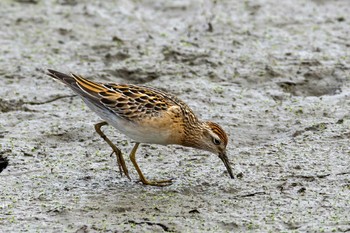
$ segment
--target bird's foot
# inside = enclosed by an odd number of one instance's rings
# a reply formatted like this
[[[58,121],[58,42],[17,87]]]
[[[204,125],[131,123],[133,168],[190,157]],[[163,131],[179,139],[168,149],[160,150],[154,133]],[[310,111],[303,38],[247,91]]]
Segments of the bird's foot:
[[[119,170],[121,177],[124,174],[130,181],[131,179],[129,175],[128,170],[126,166],[125,161],[122,154],[120,150],[115,150],[113,149],[112,153],[109,155],[112,156],[115,152],[117,159],[117,161]]]
[[[155,181],[157,180],[150,181],[145,179],[143,180],[141,179],[140,181],[145,185],[155,186],[162,187],[168,186],[172,184],[174,182],[170,179],[171,180],[163,180]]]

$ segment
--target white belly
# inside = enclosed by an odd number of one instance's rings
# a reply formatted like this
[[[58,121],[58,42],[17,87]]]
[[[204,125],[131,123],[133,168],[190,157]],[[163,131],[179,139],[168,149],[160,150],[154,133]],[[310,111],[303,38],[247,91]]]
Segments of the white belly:
[[[150,125],[141,125],[124,119],[119,117],[115,114],[106,110],[97,107],[89,102],[84,100],[84,101],[88,106],[91,109],[99,116],[119,131],[137,142],[141,143],[158,144],[165,145],[169,144],[169,139],[171,135],[170,130],[160,130]]]
[[[160,144],[164,145],[168,144],[168,138],[170,137],[170,133],[166,131],[160,131],[152,127],[145,125],[146,126],[141,126],[132,122],[124,120],[116,122],[110,122],[110,124],[116,128],[119,131],[137,142],[143,143],[156,144]]]

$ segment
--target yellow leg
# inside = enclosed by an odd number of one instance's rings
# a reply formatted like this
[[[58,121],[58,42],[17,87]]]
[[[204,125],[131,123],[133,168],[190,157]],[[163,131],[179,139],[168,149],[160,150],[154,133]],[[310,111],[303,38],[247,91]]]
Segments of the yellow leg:
[[[109,124],[106,122],[102,122],[95,124],[95,129],[98,134],[107,142],[112,149],[113,150],[111,154],[111,156],[114,152],[116,155],[119,169],[121,176],[123,173],[127,176],[130,180],[130,177],[128,173],[128,170],[126,166],[125,161],[119,148],[116,147],[101,130],[101,127]]]
[[[130,159],[132,162],[135,168],[136,169],[141,181],[144,185],[161,186],[167,186],[172,184],[172,181],[170,180],[152,181],[148,181],[144,176],[142,172],[137,163],[136,158],[136,152],[140,143],[136,143],[133,148],[130,154]]]

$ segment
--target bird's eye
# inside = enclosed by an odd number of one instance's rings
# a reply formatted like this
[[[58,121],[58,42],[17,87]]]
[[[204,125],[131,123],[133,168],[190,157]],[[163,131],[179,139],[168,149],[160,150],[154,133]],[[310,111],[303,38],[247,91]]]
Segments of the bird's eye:
[[[213,138],[213,143],[216,145],[220,145],[221,141],[219,139],[215,138]]]

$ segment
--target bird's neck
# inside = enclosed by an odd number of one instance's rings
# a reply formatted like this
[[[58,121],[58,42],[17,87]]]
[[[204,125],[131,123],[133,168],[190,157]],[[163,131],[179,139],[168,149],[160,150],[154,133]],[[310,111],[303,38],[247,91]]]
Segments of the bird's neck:
[[[200,148],[201,146],[201,144],[200,144],[203,133],[203,124],[204,123],[197,120],[189,124],[185,124],[184,130],[184,134],[182,143],[184,146],[196,148]]]

